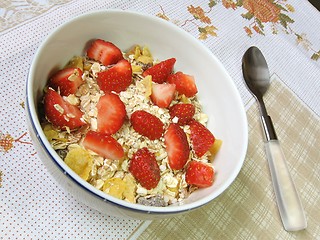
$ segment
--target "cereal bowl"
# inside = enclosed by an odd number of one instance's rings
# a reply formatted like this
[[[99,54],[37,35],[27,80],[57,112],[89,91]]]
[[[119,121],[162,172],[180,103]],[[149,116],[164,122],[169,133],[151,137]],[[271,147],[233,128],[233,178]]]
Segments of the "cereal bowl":
[[[218,59],[200,42],[188,33],[171,23],[159,18],[134,12],[118,10],[104,10],[83,15],[63,24],[50,34],[37,50],[30,68],[27,83],[27,100],[26,108],[29,130],[39,157],[43,162],[48,171],[63,188],[77,199],[90,207],[108,215],[141,219],[152,219],[169,217],[184,213],[202,206],[215,199],[228,188],[235,179],[242,167],[246,152],[248,139],[246,114],[239,94],[232,80]],[[198,90],[198,98],[208,118],[207,128],[217,137],[223,141],[222,146],[212,163],[216,174],[213,186],[197,189],[183,200],[165,207],[150,206],[134,203],[119,199],[100,190],[84,180],[69,167],[51,146],[45,135],[41,125],[42,112],[39,107],[49,76],[58,69],[63,67],[74,55],[85,55],[86,44],[89,40],[98,38],[109,41],[117,45],[121,50],[125,51],[135,44],[148,46],[155,58],[160,59],[176,58],[175,69],[185,72],[195,77]]]

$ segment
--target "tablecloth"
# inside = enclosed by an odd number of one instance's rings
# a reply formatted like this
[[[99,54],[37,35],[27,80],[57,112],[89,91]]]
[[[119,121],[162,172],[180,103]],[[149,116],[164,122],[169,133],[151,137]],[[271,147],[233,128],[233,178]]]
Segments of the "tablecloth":
[[[267,1],[239,0],[150,1],[72,0],[17,0],[13,1],[1,1],[0,8],[0,155],[0,239],[171,239],[173,235],[179,239],[319,239],[320,233],[320,196],[319,192],[320,178],[319,144],[320,88],[319,80],[320,72],[320,13],[308,1],[290,0]],[[110,8],[132,10],[160,17],[172,22],[191,34],[209,48],[223,64],[236,84],[247,110],[249,125],[249,147],[244,166],[236,180],[225,193],[206,207],[182,216],[159,221],[146,221],[122,219],[104,215],[83,205],[62,189],[48,174],[33,146],[26,126],[24,105],[26,79],[29,67],[36,49],[48,34],[67,20],[87,12]],[[273,75],[272,85],[265,100],[270,114],[274,120],[279,139],[283,144],[289,167],[304,206],[308,222],[308,229],[294,233],[288,233],[284,231],[278,214],[264,152],[258,119],[258,114],[254,100],[244,85],[241,70],[241,58],[246,49],[253,45],[259,47],[267,59],[270,71]]]

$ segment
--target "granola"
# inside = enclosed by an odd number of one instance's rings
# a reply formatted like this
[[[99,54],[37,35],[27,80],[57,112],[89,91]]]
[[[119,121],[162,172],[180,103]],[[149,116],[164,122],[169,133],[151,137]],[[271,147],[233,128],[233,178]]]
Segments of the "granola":
[[[106,158],[94,151],[87,149],[83,146],[83,139],[88,131],[98,131],[98,112],[97,105],[101,97],[105,95],[104,91],[100,89],[97,79],[99,73],[110,69],[113,65],[106,66],[99,61],[94,60],[86,56],[73,58],[67,66],[79,66],[82,70],[82,78],[83,82],[74,93],[62,97],[64,101],[79,108],[82,113],[81,122],[87,123],[75,129],[55,127],[46,115],[42,123],[44,132],[52,146],[71,169],[75,171],[78,175],[98,189],[117,198],[133,203],[156,206],[165,206],[180,202],[186,198],[200,186],[186,183],[186,167],[179,170],[173,170],[170,166],[164,136],[162,135],[159,139],[151,140],[137,132],[133,127],[129,119],[136,110],[144,110],[160,119],[166,130],[171,123],[177,123],[180,118],[170,116],[169,108],[158,107],[150,99],[153,84],[151,76],[143,76],[144,71],[159,62],[154,59],[148,48],[137,45],[122,55],[131,65],[132,71],[132,82],[125,90],[112,93],[118,95],[125,106],[126,117],[120,129],[111,135],[122,147],[125,156],[121,159],[112,159]],[[160,170],[160,180],[155,188],[149,189],[142,186],[135,178],[129,170],[130,161],[135,153],[142,148],[146,148],[154,155]],[[194,119],[205,126],[209,118],[203,111],[199,100],[196,95],[191,97],[175,92],[173,99],[169,106],[181,103],[192,104],[195,108]],[[222,141],[216,139],[213,147],[200,157],[195,152],[191,143],[188,161],[196,161],[207,163],[211,163],[213,155],[218,151]],[[191,129],[189,125],[183,125],[182,128],[190,142]],[[76,118],[71,112],[64,116],[66,121]],[[54,108],[62,114],[65,110],[57,103]]]

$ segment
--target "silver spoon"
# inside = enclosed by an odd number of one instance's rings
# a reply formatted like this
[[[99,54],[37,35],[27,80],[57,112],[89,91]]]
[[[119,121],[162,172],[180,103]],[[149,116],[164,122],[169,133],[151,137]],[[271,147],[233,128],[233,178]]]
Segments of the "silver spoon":
[[[303,208],[288,169],[285,158],[284,156],[270,117],[267,112],[266,108],[263,101],[263,96],[269,87],[270,83],[270,77],[267,63],[262,53],[258,48],[253,46],[248,49],[245,53],[242,60],[242,66],[243,76],[248,88],[255,97],[259,104],[261,117],[262,126],[265,134],[266,140],[265,146],[272,180],[280,214],[285,230],[290,231],[298,231],[306,228],[307,224]]]

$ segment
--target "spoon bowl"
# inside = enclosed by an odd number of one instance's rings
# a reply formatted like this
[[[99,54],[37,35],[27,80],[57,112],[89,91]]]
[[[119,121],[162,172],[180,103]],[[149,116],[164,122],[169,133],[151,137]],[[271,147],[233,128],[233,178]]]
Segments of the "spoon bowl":
[[[268,89],[270,85],[270,76],[267,63],[261,51],[256,47],[252,46],[246,52],[246,53],[243,58],[243,62],[242,66],[244,78],[249,89],[253,95],[257,96],[262,97]]]

